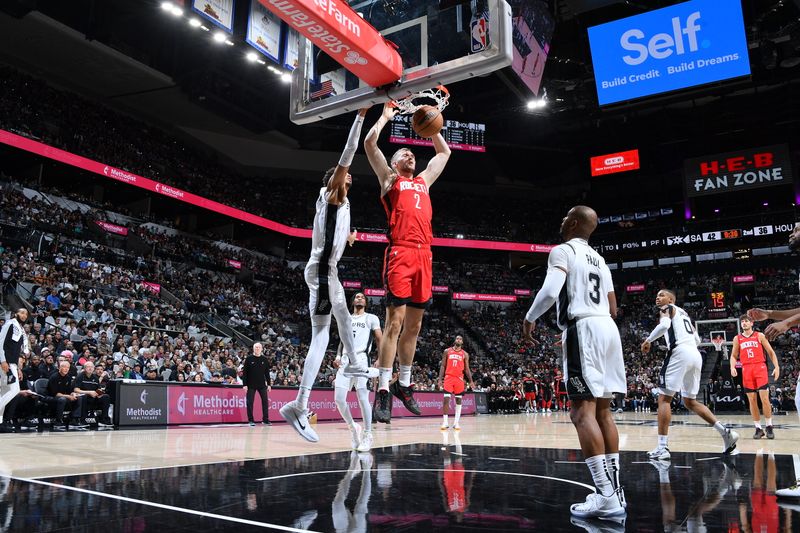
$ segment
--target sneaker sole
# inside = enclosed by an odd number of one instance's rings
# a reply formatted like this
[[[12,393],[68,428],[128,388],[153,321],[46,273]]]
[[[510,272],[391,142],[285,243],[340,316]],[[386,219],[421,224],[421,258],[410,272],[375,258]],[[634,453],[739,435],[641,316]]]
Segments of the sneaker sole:
[[[613,511],[595,512],[586,512],[586,513],[570,509],[571,515],[580,518],[603,518],[618,517],[626,514],[626,509],[622,507],[617,508],[619,509]]]

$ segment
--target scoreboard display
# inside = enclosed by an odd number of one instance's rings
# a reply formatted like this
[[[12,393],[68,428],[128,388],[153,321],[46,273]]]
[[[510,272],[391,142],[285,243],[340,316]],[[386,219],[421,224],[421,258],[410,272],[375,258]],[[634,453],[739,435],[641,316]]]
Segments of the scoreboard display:
[[[450,149],[475,152],[486,152],[485,142],[486,124],[463,122],[453,120],[445,120],[444,126],[441,132]],[[416,134],[411,126],[411,115],[397,115],[390,124],[390,143],[420,146],[433,146],[432,140],[420,137]]]

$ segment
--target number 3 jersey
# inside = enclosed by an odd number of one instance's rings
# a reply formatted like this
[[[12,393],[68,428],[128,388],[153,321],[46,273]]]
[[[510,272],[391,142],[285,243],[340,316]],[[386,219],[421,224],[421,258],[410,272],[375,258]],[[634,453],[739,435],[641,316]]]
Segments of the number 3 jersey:
[[[557,302],[558,327],[565,331],[571,321],[594,316],[610,317],[608,294],[614,291],[611,273],[603,258],[583,239],[575,238],[554,248],[550,253],[548,261],[548,269],[559,268],[567,272],[567,278]]]
[[[427,185],[422,177],[406,178],[398,175],[388,192],[380,198],[382,202],[387,216],[389,229],[387,236],[390,242],[398,244],[430,246],[433,240],[432,229],[432,208]]]

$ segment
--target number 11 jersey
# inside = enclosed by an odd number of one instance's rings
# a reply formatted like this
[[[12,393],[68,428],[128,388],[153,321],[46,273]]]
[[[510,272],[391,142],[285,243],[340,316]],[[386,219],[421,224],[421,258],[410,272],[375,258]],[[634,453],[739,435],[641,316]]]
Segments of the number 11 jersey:
[[[583,318],[598,316],[610,317],[608,294],[614,291],[611,273],[603,258],[583,239],[575,238],[558,246],[551,251],[548,260],[548,269],[559,268],[567,272],[567,279],[562,289],[557,302],[558,327],[565,331],[570,322]]]

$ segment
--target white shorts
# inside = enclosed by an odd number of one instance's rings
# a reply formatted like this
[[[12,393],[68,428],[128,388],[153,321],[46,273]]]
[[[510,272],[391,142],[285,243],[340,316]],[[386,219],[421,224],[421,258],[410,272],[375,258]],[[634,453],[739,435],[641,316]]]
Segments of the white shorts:
[[[306,283],[309,289],[309,309],[312,325],[324,326],[331,324],[331,312],[334,305],[343,305],[347,307],[345,292],[338,278],[337,267],[328,267],[328,275],[322,278],[323,283],[327,283],[327,293],[322,295],[322,299],[320,299],[320,287],[319,264],[309,262],[306,267],[304,273]]]
[[[703,362],[700,353],[694,346],[686,345],[678,345],[665,357],[659,376],[659,393],[666,396],[673,396],[679,391],[683,398],[696,399],[700,386],[700,379]]]
[[[625,393],[627,389],[622,347],[618,329],[614,320],[610,317],[588,317],[572,322],[562,334],[563,364],[564,381],[570,399],[611,398],[614,393]]]
[[[348,362],[346,356],[343,356],[335,377],[334,386],[336,388],[344,388],[349,391],[355,387],[355,389],[366,389],[367,387],[368,378],[364,377],[345,377],[343,371]],[[369,367],[369,362],[366,354],[362,352],[357,354],[356,355],[357,361],[360,361],[364,366]]]

